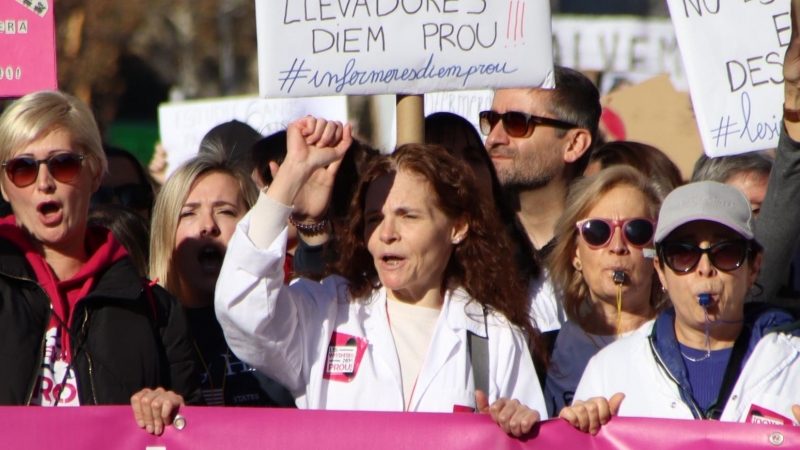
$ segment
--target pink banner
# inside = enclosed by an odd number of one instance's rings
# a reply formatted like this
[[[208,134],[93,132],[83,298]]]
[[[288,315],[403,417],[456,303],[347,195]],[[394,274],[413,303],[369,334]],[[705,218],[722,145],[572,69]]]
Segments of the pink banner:
[[[272,449],[314,448],[355,450],[379,448],[383,450],[407,449],[422,450],[471,449],[542,449],[546,448],[613,449],[701,449],[705,450],[784,449],[800,449],[800,427],[720,423],[716,422],[615,418],[595,437],[576,431],[563,420],[557,419],[541,423],[527,440],[518,440],[505,435],[486,415],[470,414],[382,413],[240,408],[184,408],[181,412],[186,424],[182,431],[169,426],[162,437],[151,436],[137,427],[129,406],[68,408],[12,407],[0,408],[0,434],[3,448],[57,448],[61,450],[100,448],[155,450],[244,448]]]
[[[0,97],[19,97],[34,91],[57,88],[56,58],[54,20],[52,5],[53,0],[0,0],[0,53]]]

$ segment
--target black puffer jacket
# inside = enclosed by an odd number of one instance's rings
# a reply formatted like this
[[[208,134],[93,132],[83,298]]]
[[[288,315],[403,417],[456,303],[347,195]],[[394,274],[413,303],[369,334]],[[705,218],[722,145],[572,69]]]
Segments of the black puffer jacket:
[[[146,387],[154,388],[161,386],[183,395],[188,404],[200,402],[199,377],[187,333],[187,324],[184,312],[177,301],[160,286],[145,289],[130,258],[124,257],[97,275],[95,288],[75,305],[70,333],[71,349],[81,405],[129,404],[131,395]],[[43,354],[44,339],[51,317],[50,297],[35,280],[34,273],[21,251],[10,241],[0,238],[0,405],[28,405],[36,386]]]

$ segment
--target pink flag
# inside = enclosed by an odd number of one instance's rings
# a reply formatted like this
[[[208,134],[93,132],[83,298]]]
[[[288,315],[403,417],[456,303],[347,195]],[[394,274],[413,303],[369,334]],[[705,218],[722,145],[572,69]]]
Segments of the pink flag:
[[[52,8],[52,0],[0,0],[0,97],[19,97],[35,91],[47,89],[57,89],[56,57],[54,23],[54,14]]]
[[[186,425],[181,431],[169,426],[162,437],[151,436],[136,426],[130,407],[86,407],[72,408],[12,407],[0,408],[0,434],[3,448],[13,449],[56,448],[63,450],[95,448],[152,450],[247,448],[270,449],[371,449],[388,450],[403,449],[426,450],[469,449],[647,449],[705,450],[800,449],[800,427],[723,423],[707,421],[614,418],[596,437],[577,431],[563,420],[557,419],[539,424],[529,438],[520,440],[508,436],[485,414],[449,414],[310,411],[284,409],[188,407],[181,410]]]

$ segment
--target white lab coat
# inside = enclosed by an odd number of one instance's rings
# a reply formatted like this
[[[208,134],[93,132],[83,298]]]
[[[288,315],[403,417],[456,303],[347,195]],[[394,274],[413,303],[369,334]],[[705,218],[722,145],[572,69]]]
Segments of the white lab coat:
[[[559,330],[567,320],[566,313],[564,309],[562,300],[563,296],[556,296],[549,272],[545,268],[539,277],[531,279],[529,283],[529,295],[531,308],[531,312],[535,320],[536,326],[542,333]]]
[[[657,362],[647,335],[639,335],[612,343],[590,359],[573,399],[584,400],[598,396],[608,398],[619,392],[626,394],[619,411],[619,416],[676,419],[694,419],[690,407],[682,401],[678,386]],[[744,367],[721,416],[720,421],[746,422],[751,405],[757,405],[793,420],[792,405],[800,404],[800,338],[785,333],[773,332],[765,335],[756,346]]]
[[[332,276],[319,283],[302,279],[289,286],[283,285],[283,268],[286,240],[286,228],[281,232],[267,249],[258,249],[247,236],[251,217],[249,213],[239,224],[230,242],[216,288],[216,312],[231,350],[243,361],[285,386],[295,397],[298,408],[342,410],[405,411],[400,366],[386,311],[386,292],[383,288],[374,290],[370,297],[351,302],[344,278]],[[474,382],[467,346],[467,330],[484,337],[486,333],[481,304],[470,300],[465,292],[460,289],[447,294],[422,367],[407,410],[427,412],[453,412],[456,406],[475,408]],[[490,403],[500,397],[514,398],[546,417],[546,408],[527,344],[522,333],[499,314],[491,312],[488,316]],[[323,376],[329,345],[333,332],[365,338],[368,345],[355,376],[348,382],[327,380]]]

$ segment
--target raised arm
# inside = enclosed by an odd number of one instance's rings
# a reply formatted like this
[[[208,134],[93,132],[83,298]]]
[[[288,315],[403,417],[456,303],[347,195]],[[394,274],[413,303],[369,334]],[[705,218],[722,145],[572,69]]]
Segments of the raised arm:
[[[764,290],[755,292],[755,299],[775,303],[784,303],[777,296],[779,289],[786,282],[796,243],[800,234],[800,216],[798,206],[800,202],[800,122],[790,121],[785,115],[776,159],[770,176],[767,194],[763,204],[756,228],[756,238],[764,246],[763,261],[757,282]],[[800,32],[798,16],[800,12],[800,0],[792,0],[791,10],[792,20],[792,39],[785,56],[783,69],[785,81],[785,110],[796,111],[800,110]]]
[[[291,124],[287,131],[287,157],[266,193],[261,194],[255,207],[238,225],[230,242],[216,287],[215,308],[229,346],[239,358],[275,380],[296,395],[305,385],[303,370],[306,365],[308,346],[322,330],[322,324],[331,304],[335,306],[336,289],[329,284],[299,283],[291,287],[283,285],[283,265],[286,248],[286,220],[291,212],[293,203],[307,215],[316,214],[326,209],[336,169],[350,143],[350,126],[308,117]]]
[[[317,224],[325,217],[334,183],[336,173],[347,149],[352,143],[351,126],[314,118],[309,116],[292,123],[287,130],[287,156],[275,175],[273,182],[265,194],[276,202],[288,207],[294,205],[292,213],[298,221],[309,220]],[[260,198],[254,208],[252,229],[250,236],[259,248],[266,248],[270,242],[264,242],[266,236],[259,236],[259,227],[262,215],[258,214]],[[316,243],[307,239],[306,242],[312,246]]]

